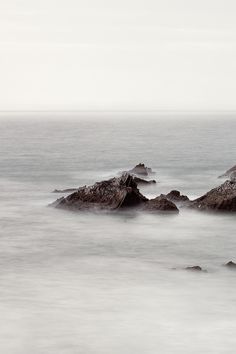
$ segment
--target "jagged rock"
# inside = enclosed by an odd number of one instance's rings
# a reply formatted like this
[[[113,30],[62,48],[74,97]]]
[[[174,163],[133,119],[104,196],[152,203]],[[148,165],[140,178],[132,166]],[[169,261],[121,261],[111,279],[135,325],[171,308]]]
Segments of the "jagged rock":
[[[213,189],[204,195],[198,198],[190,203],[190,207],[195,208],[199,210],[211,211],[221,211],[236,212],[236,182],[227,180],[220,186]]]
[[[61,190],[56,189],[51,193],[69,193],[74,192],[78,190],[78,188],[67,188],[69,189],[65,189]]]
[[[226,171],[223,175],[219,176],[219,178],[224,178],[231,177],[232,172],[233,173],[236,173],[236,165]]]
[[[102,209],[106,209],[111,210],[120,208],[137,206],[144,203],[148,201],[148,199],[140,193],[134,180],[132,176],[128,174],[124,174],[118,178],[113,178],[106,181],[98,182],[91,186],[85,186],[80,188],[75,192],[65,197],[61,198],[52,204],[53,207],[74,210],[84,210],[93,208]]]
[[[75,192],[67,196],[60,198],[50,205],[61,209],[75,210],[85,210],[96,209],[115,210],[123,208],[134,207],[144,210],[154,212],[178,212],[178,209],[174,203],[161,196],[154,199],[149,200],[143,195],[140,192],[135,181],[134,177],[128,174],[124,174],[120,177],[110,179],[106,181],[98,182],[91,186],[85,186],[80,188]]]
[[[230,261],[224,265],[227,267],[236,269],[236,263],[232,262],[234,261]]]
[[[164,212],[171,212],[178,213],[179,211],[176,205],[172,202],[161,195],[155,198],[150,200],[143,205],[143,209],[147,211],[148,211],[157,212],[155,211]]]
[[[141,163],[140,163],[137,165],[132,169],[128,171],[128,173],[138,175],[149,176],[147,175],[152,174],[154,173],[151,168],[146,167],[145,164]]]
[[[146,180],[136,176],[133,176],[134,180],[137,184],[138,185],[154,184],[156,184],[156,180]]]
[[[177,190],[173,190],[166,195],[164,196],[169,200],[175,202],[188,202],[189,200],[189,198],[185,195],[181,195],[181,193]]]

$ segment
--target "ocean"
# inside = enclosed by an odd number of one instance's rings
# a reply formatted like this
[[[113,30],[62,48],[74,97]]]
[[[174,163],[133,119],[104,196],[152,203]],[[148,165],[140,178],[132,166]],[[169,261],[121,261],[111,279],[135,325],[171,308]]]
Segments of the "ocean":
[[[82,186],[113,177],[142,161],[156,172],[157,184],[140,188],[144,195],[151,197],[177,189],[191,198],[196,198],[224,181],[217,177],[236,163],[236,120],[234,116],[215,115],[151,116],[143,114],[136,115],[104,116],[63,115],[59,117],[31,116],[0,117],[0,189],[1,193],[0,222],[0,353],[7,354],[163,354],[235,353],[236,341],[236,272],[221,266],[231,260],[236,261],[236,220],[234,214],[211,214],[181,209],[179,215],[156,215],[130,211],[118,213],[77,213],[49,208],[48,204],[61,196],[52,192],[55,188],[60,189]],[[208,272],[189,272],[181,268],[198,265]]]

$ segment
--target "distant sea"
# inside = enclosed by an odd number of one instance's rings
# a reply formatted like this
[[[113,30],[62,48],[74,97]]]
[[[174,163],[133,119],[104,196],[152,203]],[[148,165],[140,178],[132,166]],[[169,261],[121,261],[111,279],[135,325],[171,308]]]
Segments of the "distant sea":
[[[0,118],[0,331],[0,353],[7,354],[163,354],[235,353],[236,343],[236,273],[221,266],[230,260],[236,261],[236,219],[234,215],[208,214],[182,210],[178,216],[153,215],[130,212],[118,214],[76,213],[48,208],[48,204],[60,196],[51,192],[56,188],[61,189],[86,185],[115,176],[142,161],[156,172],[157,185],[140,188],[142,193],[150,197],[176,189],[194,199],[223,182],[217,177],[236,163],[236,117],[220,115],[214,116],[167,116],[149,117],[144,114],[139,116],[107,117],[56,117],[20,116]],[[180,269],[199,264],[208,273],[192,273]]]

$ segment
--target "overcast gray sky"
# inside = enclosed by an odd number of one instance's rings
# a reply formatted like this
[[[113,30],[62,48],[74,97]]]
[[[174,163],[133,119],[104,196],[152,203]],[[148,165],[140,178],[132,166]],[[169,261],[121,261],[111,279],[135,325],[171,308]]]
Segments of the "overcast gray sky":
[[[0,110],[215,110],[236,110],[236,0],[230,0],[5,0],[0,0]]]

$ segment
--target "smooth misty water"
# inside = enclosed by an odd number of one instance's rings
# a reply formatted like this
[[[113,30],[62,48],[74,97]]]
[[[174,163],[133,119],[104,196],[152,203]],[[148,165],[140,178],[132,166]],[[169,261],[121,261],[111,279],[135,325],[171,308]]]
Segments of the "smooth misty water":
[[[0,120],[0,185],[1,195],[0,218],[0,352],[6,354],[92,354],[235,353],[236,341],[236,272],[225,269],[222,264],[230,260],[236,260],[236,239],[235,216],[207,214],[183,211],[177,216],[150,215],[132,212],[114,215],[104,214],[76,214],[46,207],[59,196],[51,193],[52,189],[84,185],[116,175],[120,171],[130,168],[139,162],[144,162],[156,171],[159,183],[155,186],[142,188],[143,194],[154,196],[175,188],[192,197],[198,196],[220,183],[217,176],[236,163],[236,146],[235,142],[236,120],[221,117],[201,120],[197,117],[191,120],[148,120],[144,118],[140,120],[85,120],[76,122],[72,120],[48,121],[39,119],[26,121]],[[209,273],[196,274],[170,268],[201,264]]]

